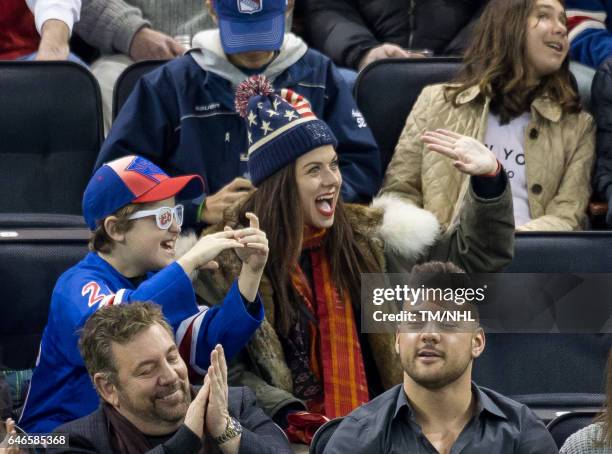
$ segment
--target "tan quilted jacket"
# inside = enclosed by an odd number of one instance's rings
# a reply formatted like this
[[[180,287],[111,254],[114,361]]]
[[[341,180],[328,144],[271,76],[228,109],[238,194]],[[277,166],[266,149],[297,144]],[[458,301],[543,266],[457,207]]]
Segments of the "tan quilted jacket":
[[[578,230],[584,227],[587,206],[591,191],[590,178],[595,155],[594,150],[595,129],[592,117],[586,111],[575,114],[563,114],[559,105],[548,98],[540,97],[533,102],[531,108],[531,119],[525,133],[524,147],[529,206],[532,220],[517,229],[528,231],[551,231]],[[486,131],[490,99],[483,100],[479,88],[475,86],[461,93],[458,98],[459,107],[454,107],[444,96],[445,83],[424,88],[409,116],[387,171],[381,193],[394,193],[413,203],[434,213],[442,225],[448,226],[458,213],[459,205],[467,188],[468,178],[453,167],[451,160],[435,152],[428,152],[419,138],[423,131],[442,128],[473,137],[482,142]]]

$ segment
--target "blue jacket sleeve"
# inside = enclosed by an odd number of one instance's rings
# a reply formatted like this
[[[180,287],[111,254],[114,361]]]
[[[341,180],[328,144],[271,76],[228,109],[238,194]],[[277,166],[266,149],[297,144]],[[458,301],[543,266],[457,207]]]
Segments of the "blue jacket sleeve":
[[[591,67],[597,68],[607,58],[612,55],[612,35],[608,30],[602,29],[587,29],[575,37],[571,42],[570,54],[571,58]]]
[[[176,339],[182,356],[188,363],[191,369],[200,375],[204,375],[210,363],[210,354],[216,344],[221,344],[228,360],[242,350],[261,323],[264,316],[263,306],[259,294],[248,310],[238,288],[237,282],[234,282],[227,294],[222,304],[211,307],[201,307],[200,312],[182,322],[176,334]]]
[[[371,200],[372,196],[379,190],[381,182],[381,174],[379,150],[372,133],[358,108],[346,83],[334,65],[330,62],[328,68],[326,87],[327,102],[323,120],[329,125],[338,140],[337,150],[343,180],[342,189],[343,200],[349,202],[365,202]]]
[[[102,298],[99,304],[88,306],[88,310],[81,313],[81,319],[78,325],[82,326],[90,315],[101,307],[108,305],[124,304],[136,301],[150,301],[160,305],[165,318],[176,329],[182,321],[198,312],[198,308],[195,298],[195,294],[190,279],[178,263],[174,262],[157,273],[152,275],[135,289],[122,288],[113,293],[109,293]]]
[[[576,60],[583,64],[596,68],[607,58],[612,55],[612,35],[607,27],[608,20],[606,6],[599,0],[566,0],[566,7],[568,18],[568,29],[570,41],[570,57],[574,60]]]
[[[114,304],[122,302],[143,301],[152,301],[161,305],[163,314],[172,326],[176,329],[183,320],[198,312],[198,307],[195,299],[195,295],[191,281],[189,277],[177,262],[174,262],[151,276],[134,290],[121,290],[116,294]],[[119,301],[115,300],[120,297]]]
[[[243,428],[239,454],[289,454],[293,452],[287,438],[280,427],[276,425],[270,417],[265,414],[261,408],[257,406],[255,395],[248,387],[235,388],[231,387],[229,390],[229,402],[228,409],[231,415],[238,418]]]
[[[66,280],[60,280],[54,289],[50,318],[55,326],[62,327],[62,331],[72,334],[68,337],[60,336],[56,341],[63,343],[63,350],[71,363],[78,364],[83,364],[77,348],[79,331],[90,316],[100,308],[108,305],[129,303],[135,301],[151,301],[161,305],[164,316],[176,331],[182,321],[198,313],[198,309],[191,281],[180,266],[175,262],[150,277],[135,289],[125,288],[118,288],[114,285],[110,286],[107,278],[103,274],[87,272],[75,274]]]

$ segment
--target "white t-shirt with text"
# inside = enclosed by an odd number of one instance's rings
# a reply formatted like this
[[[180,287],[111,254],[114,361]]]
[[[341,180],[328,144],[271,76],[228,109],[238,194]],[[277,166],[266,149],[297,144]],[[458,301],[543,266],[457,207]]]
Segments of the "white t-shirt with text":
[[[528,202],[528,193],[525,168],[524,141],[525,137],[525,130],[531,118],[531,113],[526,113],[513,119],[505,125],[500,125],[499,116],[489,113],[487,130],[485,136],[485,144],[495,155],[506,171],[512,189],[515,226],[517,227],[527,223],[531,218]]]

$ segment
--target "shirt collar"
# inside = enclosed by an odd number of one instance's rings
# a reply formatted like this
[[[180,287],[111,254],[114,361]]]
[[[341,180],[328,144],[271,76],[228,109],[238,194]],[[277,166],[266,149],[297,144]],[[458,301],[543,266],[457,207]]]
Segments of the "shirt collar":
[[[561,119],[562,111],[561,106],[556,102],[547,96],[539,96],[532,102],[531,107],[532,112],[536,112],[543,117],[552,122],[557,122]],[[476,99],[481,92],[479,85],[475,85],[461,92],[457,97],[457,103],[460,105],[469,103]]]
[[[557,122],[561,119],[562,111],[561,106],[556,102],[546,96],[542,97],[539,97],[534,100],[531,106],[532,111],[536,111],[543,117],[552,122]]]
[[[480,415],[484,411],[504,419],[508,419],[505,413],[493,401],[486,393],[484,393],[473,381],[471,385],[471,391],[477,400],[476,405],[477,410],[475,414]],[[411,418],[413,417],[413,410],[404,391],[403,384],[398,385],[399,390],[395,408],[393,415],[393,419],[395,419],[403,408],[406,408]]]
[[[508,419],[507,415],[503,412],[495,402],[479,387],[472,381],[472,392],[476,395],[477,399],[477,414],[481,414],[483,410],[487,411],[487,412],[506,420]]]
[[[458,94],[456,100],[459,105],[466,104],[474,100],[479,95],[481,91],[479,85],[475,85]]]
[[[393,419],[395,419],[399,413],[402,409],[402,408],[406,407],[408,412],[412,415],[412,409],[410,405],[403,387],[402,382],[398,386],[398,396],[396,402],[396,406],[393,415]]]

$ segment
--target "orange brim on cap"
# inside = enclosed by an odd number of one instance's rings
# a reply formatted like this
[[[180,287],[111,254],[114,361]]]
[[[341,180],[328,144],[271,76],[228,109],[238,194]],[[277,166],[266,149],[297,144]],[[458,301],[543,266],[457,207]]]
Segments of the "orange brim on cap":
[[[175,196],[180,193],[181,198],[188,199],[198,198],[203,193],[205,188],[203,179],[198,175],[186,175],[184,176],[175,177],[164,179],[151,189],[132,201],[132,203],[142,203],[155,202]]]

